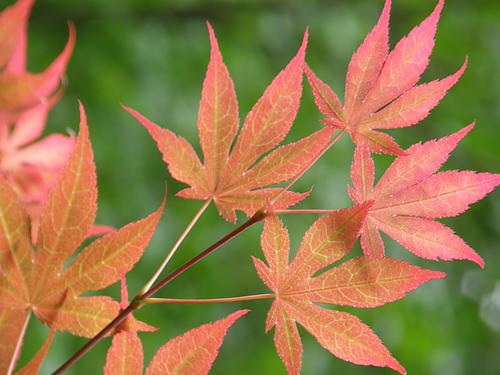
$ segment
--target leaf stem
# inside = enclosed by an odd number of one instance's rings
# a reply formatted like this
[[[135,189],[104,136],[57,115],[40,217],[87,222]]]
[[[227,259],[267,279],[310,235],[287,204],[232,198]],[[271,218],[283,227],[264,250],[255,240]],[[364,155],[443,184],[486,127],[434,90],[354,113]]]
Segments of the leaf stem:
[[[167,285],[180,275],[188,270],[200,261],[237,236],[253,225],[261,221],[267,216],[263,209],[257,211],[254,215],[241,225],[185,263],[173,271],[162,280],[154,284],[162,271],[199,218],[208,206],[211,200],[205,202],[188,226],[178,239],[160,267],[151,279],[126,308],[112,321],[54,372],[53,374],[57,375],[61,374],[68,369],[89,351],[109,333],[121,323],[130,314],[146,303],[151,303],[150,301],[168,300],[173,302],[173,299],[151,299],[150,297]],[[271,204],[275,202],[282,193],[286,191],[294,184],[338,141],[345,132],[345,128],[338,133],[302,171],[298,174],[272,199]],[[301,213],[319,213],[324,210],[282,210],[277,212],[282,214]],[[207,302],[199,302],[203,300],[185,300],[183,301],[192,301],[183,303],[213,303],[216,300],[204,300]],[[217,299],[217,302],[235,302],[235,298],[224,299]],[[262,295],[255,299],[268,298],[272,298],[267,295]],[[174,303],[182,303],[179,299]],[[331,212],[331,210],[327,210],[323,213]],[[161,302],[151,302],[154,303],[163,303]]]
[[[180,275],[188,270],[197,263],[240,234],[250,227],[264,219],[266,215],[261,209],[245,222],[222,238],[176,269],[163,279],[150,288],[147,292],[137,295],[125,309],[95,336],[91,339],[52,374],[57,375],[61,374],[73,365],[95,346],[109,333],[128,317],[128,315],[141,307],[148,298],[156,293]]]
[[[274,298],[274,294],[259,294],[255,295],[252,295],[233,297],[218,298],[206,299],[186,299],[164,298],[148,298],[142,301],[145,304],[200,304],[223,303],[238,302],[245,301],[258,300],[269,299]]]
[[[55,371],[54,371],[53,375],[57,375],[61,374],[72,366],[77,362],[95,346],[100,341],[109,333],[128,317],[127,316],[142,306],[134,300],[123,310],[105,327],[96,335],[93,337],[65,362]]]
[[[187,270],[229,241],[236,237],[248,228],[264,219],[266,215],[263,211],[258,211],[244,223],[210,246],[196,256],[179,267],[155,285],[147,292],[140,296],[141,299],[145,299],[150,297]]]
[[[286,209],[284,210],[274,210],[273,213],[277,215],[296,214],[317,214],[321,215],[325,214],[329,214],[338,210],[328,209]]]
[[[314,159],[299,172],[282,190],[278,192],[278,193],[271,201],[271,205],[276,202],[281,195],[292,187],[311,167],[331,148],[342,136],[345,132],[345,129],[341,129],[329,143],[327,143]]]
[[[187,226],[175,243],[155,273],[145,285],[139,293],[141,295],[149,291],[171,259],[194,226],[208,207],[212,200],[210,199],[206,201],[201,207]]]
[[[17,341],[15,349],[10,360],[9,366],[7,371],[7,375],[9,375],[13,374],[16,364],[17,360],[19,357],[21,349],[30,319],[31,318],[32,310],[30,309],[27,314],[22,327],[18,338]]]

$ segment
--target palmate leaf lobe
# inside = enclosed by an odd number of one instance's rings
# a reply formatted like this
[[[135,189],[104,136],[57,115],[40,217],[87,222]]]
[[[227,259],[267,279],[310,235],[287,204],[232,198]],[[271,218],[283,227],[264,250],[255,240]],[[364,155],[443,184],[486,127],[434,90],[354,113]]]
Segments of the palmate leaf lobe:
[[[54,95],[58,96],[57,91],[59,86],[75,44],[76,36],[75,28],[72,23],[68,23],[69,35],[68,40],[63,50],[55,60],[41,73],[33,73],[25,71],[24,67],[25,63],[25,59],[21,52],[17,51],[13,59],[7,67],[0,75],[0,111],[4,116],[9,114],[9,118],[16,118],[19,114],[40,104],[41,102],[49,100]],[[22,42],[17,48],[24,48],[25,46]]]
[[[66,47],[63,52],[53,63],[51,68],[45,73],[44,89],[47,95],[42,95],[31,105],[8,112],[0,111],[0,126],[3,130],[0,146],[0,171],[17,193],[30,217],[33,243],[36,243],[40,218],[44,204],[48,197],[49,192],[56,182],[74,146],[74,137],[60,134],[51,134],[41,139],[46,124],[48,113],[61,97],[64,88],[61,81],[73,48],[75,36],[74,28],[70,23],[70,34]],[[22,85],[29,85],[26,80],[33,75],[27,69],[28,32],[26,23],[33,1],[20,1],[0,13],[0,46],[8,42],[2,40],[2,35],[15,45],[11,51],[6,46],[2,46],[2,52],[9,50],[8,59],[0,76],[0,80],[15,81]],[[107,233],[110,228],[103,226],[93,226],[89,234],[91,236]],[[11,20],[15,22],[16,30],[9,30]],[[8,86],[0,89],[10,90]],[[20,16],[27,18],[19,21]]]
[[[27,27],[27,24],[29,16],[34,0],[18,0],[16,3],[5,9],[0,14],[0,69],[4,68],[6,64],[10,61],[15,52],[18,45],[23,36],[23,33]]]
[[[332,136],[333,130],[327,127],[297,142],[276,148],[287,135],[297,114],[302,91],[302,76],[307,38],[307,31],[297,54],[275,78],[245,118],[238,136],[238,107],[234,86],[223,60],[212,27],[208,24],[211,47],[210,60],[203,86],[198,115],[198,131],[203,158],[202,162],[188,141],[153,123],[137,112],[129,108],[124,108],[144,126],[155,141],[172,176],[190,187],[181,191],[176,195],[184,198],[205,200],[212,199],[223,217],[232,223],[236,220],[235,211],[242,211],[250,216],[263,207],[266,197],[271,200],[280,192],[280,198],[273,204],[276,209],[286,208],[305,198],[308,194],[300,194],[267,187],[293,178],[316,157]]]
[[[319,307],[314,303],[324,303],[357,307],[376,307],[402,298],[410,291],[431,280],[445,277],[443,273],[423,269],[388,257],[377,259],[366,257],[357,257],[349,260],[316,276],[317,272],[343,258],[351,249],[359,234],[372,202],[337,211],[318,219],[305,234],[297,254],[293,261],[289,264],[289,238],[285,227],[276,216],[266,217],[261,243],[267,265],[259,259],[253,259],[259,278],[276,294],[266,321],[266,332],[275,327],[274,341],[278,354],[290,374],[299,374],[301,366],[302,344],[297,328],[297,322],[313,335],[323,347],[339,358],[361,365],[371,365],[391,368],[400,373],[405,373],[404,368],[392,356],[372,330],[357,318],[347,313]]]
[[[397,43],[393,50],[389,53],[389,20],[391,0],[386,0],[382,13],[377,23],[358,49],[353,55],[348,67],[345,88],[345,102],[343,106],[334,91],[317,77],[310,67],[306,65],[305,70],[319,111],[325,116],[324,123],[335,128],[345,129],[351,136],[355,144],[367,146],[371,152],[403,155],[403,151],[391,137],[379,130],[412,126],[424,119],[462,75],[467,65],[467,59],[457,72],[443,79],[416,85],[427,66],[434,44],[434,38],[444,1],[440,0],[431,15]]]
[[[361,237],[361,244],[365,255],[380,257],[384,256],[384,246],[378,231],[384,232],[419,257],[435,260],[467,259],[483,267],[485,262],[479,255],[449,228],[432,219],[456,216],[468,209],[470,205],[483,198],[500,184],[500,174],[478,173],[471,171],[438,171],[462,138],[475,126],[472,124],[447,137],[413,145],[405,151],[406,155],[397,157],[374,187],[374,164],[368,149],[363,146],[357,146],[351,168],[351,177],[353,184],[349,191],[352,200],[357,203],[368,201],[374,202],[368,213]]]
[[[218,321],[200,326],[170,340],[157,351],[146,370],[145,375],[186,375],[197,374],[201,375],[208,374],[217,355],[228,329],[242,316],[250,310],[239,310]],[[143,371],[143,357],[142,344],[136,332],[124,331],[114,335],[112,344],[107,355],[104,375],[141,375]]]
[[[102,237],[84,248],[65,269],[64,264],[75,252],[85,239],[95,217],[97,193],[95,168],[84,109],[80,104],[81,123],[75,146],[58,182],[52,190],[44,210],[40,227],[40,239],[33,251],[28,217],[15,193],[4,179],[0,180],[0,335],[12,339],[4,350],[12,354],[23,323],[20,317],[27,317],[32,310],[37,318],[54,329],[68,331],[76,335],[92,337],[118,314],[121,305],[110,297],[100,296],[80,296],[81,293],[98,290],[115,283],[137,263],[153,234],[163,211],[164,201],[159,209],[143,219],[125,226]],[[133,328],[137,330],[149,330],[148,326],[133,319]],[[10,362],[2,360],[2,367]]]

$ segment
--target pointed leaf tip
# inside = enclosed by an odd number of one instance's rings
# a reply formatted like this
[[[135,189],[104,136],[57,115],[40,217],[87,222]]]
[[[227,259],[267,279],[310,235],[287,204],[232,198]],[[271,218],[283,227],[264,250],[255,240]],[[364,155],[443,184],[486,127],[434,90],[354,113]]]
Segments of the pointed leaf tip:
[[[361,106],[364,102],[366,97],[375,84],[385,61],[389,48],[389,22],[391,2],[386,1],[378,22],[369,33],[353,55],[349,63],[346,79],[345,90],[345,110],[347,117],[352,117],[357,108]]]
[[[218,42],[216,37],[215,32],[209,21],[206,21],[206,25],[208,30],[210,43],[211,49],[211,54],[214,55],[218,56],[222,59],[220,52]]]
[[[300,57],[303,61],[305,58],[305,54],[307,47],[308,43],[309,31],[307,26],[304,32],[302,41],[297,57]]]
[[[433,35],[435,34],[437,25],[438,24],[441,13],[444,6],[444,0],[439,0],[436,6],[430,15],[422,22],[421,26],[424,27],[428,27],[433,31],[431,31]]]
[[[494,175],[486,173],[477,173],[470,171],[449,171],[436,173],[463,137],[474,127],[473,123],[455,133],[439,139],[413,145],[407,151],[408,155],[396,158],[380,179],[370,195],[376,202],[365,225],[361,241],[363,250],[366,255],[373,255],[373,249],[379,249],[378,253],[383,254],[383,246],[378,231],[384,232],[419,257],[435,260],[468,260],[476,263],[481,267],[485,266],[483,259],[469,246],[449,228],[433,219],[458,215],[468,209],[471,204],[481,199],[495,188],[497,183]],[[354,201],[359,201],[360,180],[372,180],[372,173],[369,167],[359,176],[359,172],[352,175],[353,181],[358,188],[351,195]]]
[[[33,299],[44,298],[44,288],[54,275],[59,273],[64,263],[76,250],[86,238],[94,222],[97,206],[97,187],[95,166],[92,148],[88,133],[87,120],[83,104],[79,103],[80,113],[80,129],[72,152],[60,176],[58,181],[52,189],[42,212],[40,224],[37,250],[35,254],[35,267],[34,272],[36,281]]]
[[[455,149],[457,144],[475,127],[477,121],[473,121],[473,122],[456,132],[446,137],[444,137],[438,140],[439,141],[448,141],[449,143],[454,145],[451,150]]]
[[[80,131],[88,132],[88,126],[86,112],[83,104],[79,99],[78,102],[80,118]]]

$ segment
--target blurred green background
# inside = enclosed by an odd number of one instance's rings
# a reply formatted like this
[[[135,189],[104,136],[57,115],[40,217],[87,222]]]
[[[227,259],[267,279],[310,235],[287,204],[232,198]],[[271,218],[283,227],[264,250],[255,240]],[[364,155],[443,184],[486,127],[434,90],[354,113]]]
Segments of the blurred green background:
[[[154,144],[144,129],[119,107],[121,102],[138,110],[151,119],[185,137],[197,146],[196,119],[201,86],[210,53],[205,23],[208,19],[216,29],[221,49],[236,86],[241,116],[246,114],[272,79],[295,53],[306,25],[311,27],[307,61],[338,93],[343,94],[344,78],[350,56],[375,23],[383,4],[383,0],[248,1],[158,0],[38,0],[31,17],[29,39],[29,67],[35,71],[43,69],[61,49],[67,37],[66,20],[77,23],[77,45],[67,73],[69,85],[64,97],[50,115],[46,132],[78,130],[77,97],[86,107],[99,177],[99,223],[119,226],[144,216],[156,208],[162,199],[166,179],[168,186],[168,206],[153,241],[138,265],[128,276],[130,293],[138,291],[202,203],[183,200],[174,196],[183,187],[171,179]],[[464,375],[469,374],[500,375],[500,200],[497,192],[460,217],[444,220],[487,261],[484,271],[469,262],[429,262],[418,259],[384,236],[389,255],[429,268],[448,272],[448,279],[429,283],[405,299],[379,308],[366,310],[347,309],[371,325],[410,374]],[[416,127],[391,132],[404,148],[416,142],[450,134],[476,119],[479,123],[446,164],[446,168],[499,172],[500,78],[500,3],[496,1],[449,0],[445,7],[431,63],[423,78],[424,82],[453,73],[469,55],[469,66],[463,78],[426,120]],[[160,329],[158,333],[142,333],[147,364],[158,347],[170,338],[206,322],[216,320],[240,308],[251,308],[253,312],[239,321],[229,333],[213,368],[213,374],[285,374],[273,347],[272,334],[264,334],[264,323],[269,301],[259,301],[240,304],[146,307],[135,315]],[[258,240],[262,225],[257,225],[172,283],[160,295],[172,297],[203,298],[263,293],[266,289],[257,278],[249,257],[261,254]],[[312,195],[300,207],[337,208],[351,205],[346,190],[353,146],[346,136],[295,187],[304,191],[313,188]],[[304,345],[303,374],[390,374],[391,370],[356,366],[334,358],[301,329]],[[232,229],[211,206],[170,265],[171,270]],[[394,0],[391,24],[392,45],[430,12],[436,1]],[[314,107],[309,87],[305,84],[300,112],[288,140],[294,140],[319,128],[321,116]],[[57,335],[42,373],[55,369],[86,341],[63,333]],[[101,373],[109,340],[104,341],[67,373],[90,374]],[[20,363],[25,363],[42,343],[48,329],[32,320]],[[285,217],[292,237],[293,250],[315,217]],[[379,174],[392,159],[388,157],[375,157]],[[105,291],[118,298],[117,285]],[[358,244],[353,252],[361,253]]]

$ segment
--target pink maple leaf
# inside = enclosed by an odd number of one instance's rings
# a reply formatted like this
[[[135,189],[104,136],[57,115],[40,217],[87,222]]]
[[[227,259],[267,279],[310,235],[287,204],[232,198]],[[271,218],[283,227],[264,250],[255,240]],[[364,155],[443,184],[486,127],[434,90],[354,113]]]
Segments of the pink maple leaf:
[[[434,38],[444,1],[440,0],[432,13],[406,36],[397,43],[393,50],[389,53],[389,20],[391,1],[386,0],[382,13],[377,23],[354,54],[348,66],[345,88],[345,101],[343,106],[334,91],[317,77],[307,65],[305,71],[314,95],[315,102],[319,110],[326,118],[321,121],[335,128],[343,129],[349,133],[354,143],[367,145],[371,152],[402,155],[403,151],[393,138],[379,130],[408,127],[416,124],[427,117],[431,111],[458,80],[465,70],[467,59],[457,72],[443,79],[417,85],[420,78],[427,67],[434,44]]]
[[[56,104],[62,93],[60,83],[75,44],[75,32],[73,24],[69,24],[69,36],[65,48],[46,70],[38,75],[28,72],[26,67],[27,53],[27,21],[34,0],[20,0],[0,14],[0,65],[5,68],[0,75],[0,97],[11,94],[13,90],[20,95],[18,105],[3,105],[4,100],[0,98],[0,172],[13,187],[30,216],[33,242],[36,242],[40,215],[50,190],[58,179],[74,147],[74,137],[60,134],[52,134],[41,138],[45,128],[48,114],[52,107]],[[109,227],[95,226],[91,231],[91,235],[102,234],[109,231]],[[32,90],[32,94],[15,91],[16,85],[26,86]]]
[[[467,259],[483,267],[485,262],[478,254],[449,228],[432,219],[456,216],[467,210],[470,205],[480,200],[500,184],[500,174],[478,173],[471,171],[446,171],[436,173],[462,138],[472,129],[473,124],[447,137],[413,145],[406,150],[406,155],[396,158],[374,187],[374,165],[367,146],[357,146],[351,169],[351,178],[354,186],[348,190],[353,202],[374,201],[363,227],[360,243],[366,256],[383,257],[384,247],[379,231],[384,232],[410,251],[420,257],[435,260]]]
[[[317,306],[316,303],[365,308],[380,306],[403,298],[410,291],[431,280],[445,277],[444,273],[422,269],[405,262],[385,257],[378,259],[367,257],[354,257],[315,276],[320,271],[339,261],[350,252],[355,243],[372,201],[349,208],[336,211],[317,220],[307,231],[293,260],[289,261],[290,241],[287,229],[276,216],[267,217],[261,237],[261,245],[267,264],[253,257],[255,267],[259,277],[268,288],[273,291],[275,298],[267,315],[266,330],[275,329],[274,343],[278,354],[290,375],[300,375],[303,347],[297,324],[301,325],[326,349],[339,358],[356,364],[388,367],[402,374],[407,372],[391,354],[374,332],[356,317],[348,313]]]

